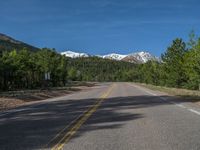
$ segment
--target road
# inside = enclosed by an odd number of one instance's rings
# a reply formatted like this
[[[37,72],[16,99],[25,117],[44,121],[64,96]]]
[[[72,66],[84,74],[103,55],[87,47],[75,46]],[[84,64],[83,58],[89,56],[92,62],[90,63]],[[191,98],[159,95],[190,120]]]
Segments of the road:
[[[6,112],[0,113],[0,150],[21,150],[50,149],[79,150],[200,150],[200,108],[197,106],[185,101],[178,101],[173,98],[163,93],[150,90],[131,83],[102,83],[93,87],[89,90],[79,92],[62,97],[48,100],[38,103],[17,108]]]

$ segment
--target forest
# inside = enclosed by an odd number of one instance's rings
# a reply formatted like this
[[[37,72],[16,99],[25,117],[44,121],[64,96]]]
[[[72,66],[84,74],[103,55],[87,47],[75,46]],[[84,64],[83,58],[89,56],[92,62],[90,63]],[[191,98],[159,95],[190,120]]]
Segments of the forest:
[[[51,87],[66,86],[69,81],[97,81],[101,82],[106,81],[123,81],[138,82],[156,85],[171,87],[184,88],[196,90],[200,89],[200,38],[195,36],[194,32],[192,32],[189,37],[189,41],[185,42],[180,38],[175,38],[162,55],[160,61],[149,61],[144,64],[136,64],[127,62],[104,59],[96,57],[80,58],[69,58],[57,53],[55,49],[44,48],[38,51],[34,52],[24,48],[20,50],[4,51],[0,54],[0,91],[18,90],[25,89],[33,89]],[[50,73],[50,79],[45,80],[45,74]]]
[[[45,48],[41,50],[36,52],[27,51],[27,49],[23,49],[19,51],[15,50],[8,52],[4,52],[0,58],[0,89],[4,91],[11,90],[26,89],[45,88],[46,86],[55,87],[60,86],[64,86],[70,81],[128,81],[128,76],[129,70],[134,70],[136,65],[126,62],[122,62],[109,60],[96,57],[80,58],[74,58],[74,59],[63,56],[57,53],[55,50]],[[50,80],[45,80],[45,76],[46,72],[50,74]]]

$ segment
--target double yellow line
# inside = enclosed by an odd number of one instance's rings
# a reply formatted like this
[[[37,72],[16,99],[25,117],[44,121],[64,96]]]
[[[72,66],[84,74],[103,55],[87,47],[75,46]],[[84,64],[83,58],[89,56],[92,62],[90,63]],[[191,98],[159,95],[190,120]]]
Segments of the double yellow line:
[[[108,90],[107,92],[103,94],[95,104],[87,110],[79,117],[74,121],[73,122],[71,125],[66,127],[57,134],[50,142],[47,146],[47,148],[50,143],[54,143],[54,147],[53,145],[52,150],[59,150],[63,149],[64,146],[72,137],[84,123],[98,108],[102,103],[108,96],[111,92],[113,89],[115,85],[113,83],[112,85]],[[62,137],[62,135],[64,131],[66,131],[66,132]],[[68,129],[69,129],[67,132],[66,130]]]

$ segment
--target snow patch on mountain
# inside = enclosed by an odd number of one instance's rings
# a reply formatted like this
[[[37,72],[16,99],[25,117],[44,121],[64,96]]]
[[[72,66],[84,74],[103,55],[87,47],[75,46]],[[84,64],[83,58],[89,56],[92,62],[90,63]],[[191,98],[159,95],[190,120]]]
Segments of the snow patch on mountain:
[[[150,60],[156,60],[158,59],[154,56],[153,56],[148,52],[140,51],[142,52],[138,52],[130,54],[126,57],[130,57],[129,58],[131,57],[138,61],[138,62],[145,63]]]
[[[61,55],[66,55],[64,56],[72,58],[85,57],[89,57],[89,55],[85,53],[81,53],[70,51],[64,51],[66,52],[61,52]]]
[[[121,60],[127,56],[127,55],[118,54],[114,53],[110,53],[112,54],[109,54],[101,56],[103,58],[115,60]]]
[[[124,61],[134,63],[145,63],[150,60],[154,60],[158,61],[160,60],[156,57],[152,55],[148,52],[142,51],[134,53],[133,53],[126,55],[119,54],[113,53],[105,55],[96,55],[94,56],[99,57],[101,58],[115,60],[120,61]],[[66,56],[67,57],[75,58],[82,57],[88,57],[93,56],[85,53],[81,53],[70,51],[64,51],[66,52],[62,52],[61,54]]]

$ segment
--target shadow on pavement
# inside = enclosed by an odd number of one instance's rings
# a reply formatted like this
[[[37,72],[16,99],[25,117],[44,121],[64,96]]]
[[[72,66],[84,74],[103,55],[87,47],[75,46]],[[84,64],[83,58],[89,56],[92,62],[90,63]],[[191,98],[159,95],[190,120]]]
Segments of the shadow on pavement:
[[[36,149],[42,149],[61,130],[68,125],[86,110],[92,106],[99,99],[88,99],[80,100],[73,99],[69,100],[64,100],[56,101],[38,105],[34,105],[27,107],[22,107],[18,108],[19,111],[9,114],[0,116],[0,150],[9,149],[16,150],[23,149],[27,149],[31,150]],[[145,117],[143,114],[133,113],[124,110],[130,109],[134,109],[150,107],[155,107],[161,105],[170,105],[170,103],[161,100],[155,96],[133,96],[131,97],[117,97],[109,98],[105,100],[100,108],[92,116],[85,124],[87,126],[87,130],[82,129],[77,132],[77,134],[72,138],[76,138],[84,135],[84,133],[96,130],[120,128],[128,121],[139,119]],[[49,148],[53,145],[49,145],[48,149]]]

